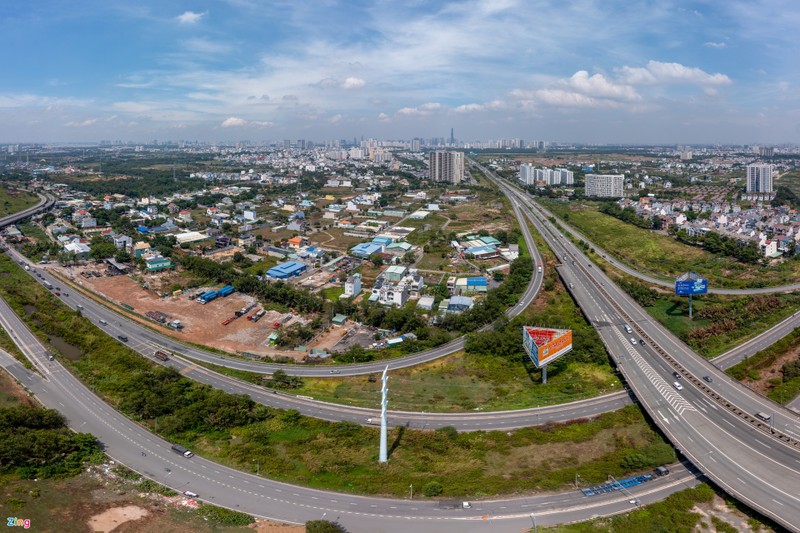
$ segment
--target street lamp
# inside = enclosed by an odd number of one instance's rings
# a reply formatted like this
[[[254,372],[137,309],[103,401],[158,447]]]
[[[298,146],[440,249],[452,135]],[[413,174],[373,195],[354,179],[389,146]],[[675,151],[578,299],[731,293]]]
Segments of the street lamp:
[[[575,488],[578,489],[579,485],[580,475],[577,473],[576,472],[575,479]]]
[[[410,489],[410,499],[413,499],[413,484],[411,484],[409,485]]]
[[[533,512],[531,512],[530,515],[534,528],[534,533],[537,533],[538,531],[537,525],[536,523],[535,516]]]

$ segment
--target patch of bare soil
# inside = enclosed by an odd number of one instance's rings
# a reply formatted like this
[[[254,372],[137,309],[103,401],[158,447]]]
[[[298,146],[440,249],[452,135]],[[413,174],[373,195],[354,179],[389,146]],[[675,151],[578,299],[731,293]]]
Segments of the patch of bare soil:
[[[150,515],[149,511],[141,507],[134,505],[126,505],[126,506],[110,508],[89,518],[88,523],[92,531],[96,532],[109,533],[124,523],[137,521]]]
[[[768,367],[759,369],[759,380],[744,379],[743,381],[747,386],[763,395],[768,394],[774,386],[770,380],[782,377],[781,369],[784,364],[800,357],[800,346],[796,346],[778,358]]]

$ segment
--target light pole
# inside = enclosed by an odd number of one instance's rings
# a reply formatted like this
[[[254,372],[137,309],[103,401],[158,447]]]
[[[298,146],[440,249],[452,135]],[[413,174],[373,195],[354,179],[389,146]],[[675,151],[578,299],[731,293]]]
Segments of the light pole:
[[[580,476],[577,472],[575,478],[575,488],[578,489],[579,485]]]
[[[409,485],[410,489],[410,499],[413,499],[413,484],[411,484]]]
[[[531,517],[534,529],[534,533],[537,533],[538,531],[534,513],[531,512],[530,514],[530,518]]]

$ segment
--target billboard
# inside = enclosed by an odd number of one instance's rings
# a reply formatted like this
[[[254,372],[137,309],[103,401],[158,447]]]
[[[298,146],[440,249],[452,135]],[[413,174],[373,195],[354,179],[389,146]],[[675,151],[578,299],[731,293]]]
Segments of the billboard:
[[[522,328],[523,338],[523,347],[537,368],[541,368],[572,350],[572,331],[567,329],[556,329],[525,326]]]
[[[690,272],[677,278],[675,282],[675,291],[676,295],[691,295],[706,294],[708,290],[708,285],[707,280],[692,272]]]

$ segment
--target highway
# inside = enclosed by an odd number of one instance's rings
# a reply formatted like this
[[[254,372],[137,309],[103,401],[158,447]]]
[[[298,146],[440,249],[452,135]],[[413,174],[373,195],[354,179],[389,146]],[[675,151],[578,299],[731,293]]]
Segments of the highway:
[[[531,204],[532,207],[545,217],[552,217],[556,221],[556,225],[572,234],[576,238],[585,242],[616,268],[632,276],[652,284],[667,288],[674,289],[674,279],[667,279],[642,273],[623,262],[613,258],[608,252],[571,226],[554,215],[544,207],[539,204]],[[742,289],[732,289],[708,287],[708,292],[725,295],[749,295],[782,293],[800,290],[800,283],[777,286]]]
[[[643,310],[601,270],[597,268],[567,239],[546,225],[545,220],[534,217],[535,224],[559,258],[564,260],[558,272],[572,288],[573,295],[600,335],[641,404],[682,454],[729,494],[791,530],[798,530],[800,516],[800,416],[751,391],[690,349]],[[503,185],[521,203],[531,202],[526,196]],[[754,416],[759,412],[769,414],[770,421],[766,422]],[[634,333],[625,332],[626,323]]]
[[[6,352],[0,350],[0,364],[44,405],[64,413],[72,430],[94,434],[111,458],[148,478],[180,492],[189,490],[199,495],[200,500],[261,517],[293,523],[322,518],[339,522],[353,532],[404,532],[411,529],[422,532],[454,532],[527,531],[533,524],[545,526],[631,511],[638,506],[659,501],[674,492],[696,485],[697,476],[682,465],[671,466],[671,474],[626,491],[588,497],[578,491],[472,502],[470,508],[444,508],[435,500],[377,498],[322,491],[281,483],[223,466],[198,456],[186,458],[170,450],[170,444],[116,411],[90,391],[57,361],[48,361],[46,349],[4,301],[0,298],[0,325],[6,329],[28,359],[32,361],[39,373],[31,372]]]
[[[14,224],[19,221],[24,219],[38,212],[48,210],[55,202],[55,198],[49,194],[38,194],[40,200],[36,205],[19,212],[0,218],[0,229],[10,224]]]
[[[247,395],[258,403],[284,409],[296,409],[302,414],[331,421],[348,420],[365,425],[379,414],[377,410],[323,402],[266,389],[213,371],[196,364],[193,360],[199,360],[226,367],[261,372],[282,368],[291,374],[331,377],[330,367],[307,367],[296,365],[272,365],[224,356],[190,346],[142,325],[83,295],[79,291],[63,290],[61,301],[74,309],[81,304],[82,314],[111,336],[126,335],[129,340],[128,345],[151,359],[155,350],[163,349],[179,355],[164,363],[154,360],[154,362],[174,367],[189,378],[230,393]],[[488,429],[507,430],[594,416],[618,409],[632,401],[629,391],[621,391],[596,398],[556,405],[501,412],[437,413],[389,411],[389,425],[425,429],[434,429],[445,426],[452,426],[461,431]],[[348,365],[337,367],[340,376],[379,372],[389,363],[390,369],[407,367],[441,357],[463,347],[463,338],[448,344],[407,357],[363,365]],[[791,319],[787,319],[762,335],[720,357],[719,368],[724,368],[776,341],[791,330]],[[514,316],[527,306],[540,289],[543,277],[535,273],[522,302],[509,310],[509,315]],[[31,274],[37,270],[41,275],[40,283],[46,279],[57,287],[63,285],[39,266],[31,265]],[[535,261],[541,261],[525,223],[525,235]],[[13,259],[29,264],[26,259],[11,248],[8,253]],[[535,220],[529,209],[524,208],[525,214]],[[514,207],[520,217],[520,206],[514,203]]]
[[[800,484],[800,456],[795,439],[800,438],[800,421],[795,414],[748,390],[690,350],[652,319],[598,269],[593,267],[570,242],[553,234],[535,217],[539,229],[559,256],[572,257],[576,264],[559,267],[560,274],[573,285],[573,294],[594,324],[642,404],[682,453],[728,493],[787,527],[796,530],[800,520],[800,499],[797,489]],[[768,425],[752,416],[757,412],[766,412],[772,417]],[[636,331],[632,343],[622,328],[627,322]],[[700,376],[709,376],[714,379],[709,383],[700,380]],[[675,381],[683,384],[680,391],[670,384]],[[682,376],[678,381],[671,373],[677,372]],[[493,502],[482,502],[482,507]]]

